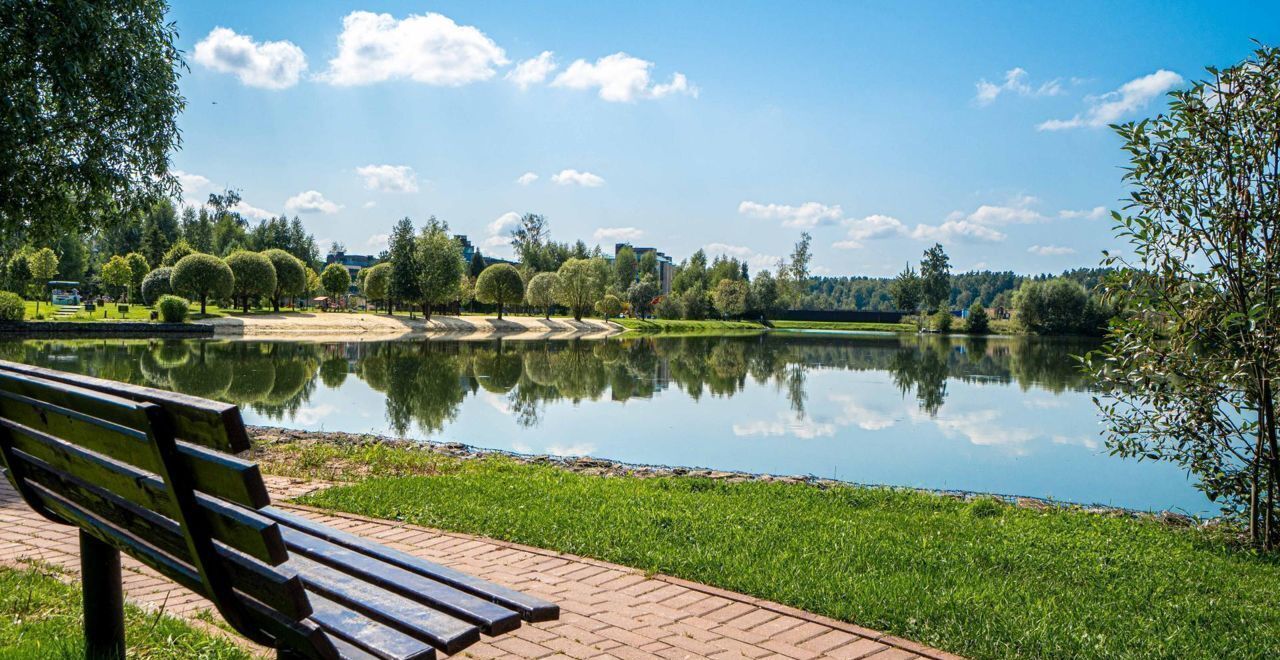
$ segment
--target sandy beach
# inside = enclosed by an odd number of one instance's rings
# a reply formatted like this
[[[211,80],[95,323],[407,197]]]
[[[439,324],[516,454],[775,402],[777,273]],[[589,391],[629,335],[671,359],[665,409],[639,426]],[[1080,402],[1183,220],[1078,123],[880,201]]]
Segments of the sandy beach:
[[[481,339],[499,337],[506,339],[588,338],[604,337],[623,331],[620,325],[596,319],[575,320],[566,318],[541,318],[508,316],[501,320],[484,316],[433,316],[429,322],[419,317],[412,318],[369,313],[323,312],[286,312],[277,314],[262,314],[204,319],[195,322],[213,326],[217,336],[232,337],[238,336],[261,338],[363,341],[420,337],[424,339]]]

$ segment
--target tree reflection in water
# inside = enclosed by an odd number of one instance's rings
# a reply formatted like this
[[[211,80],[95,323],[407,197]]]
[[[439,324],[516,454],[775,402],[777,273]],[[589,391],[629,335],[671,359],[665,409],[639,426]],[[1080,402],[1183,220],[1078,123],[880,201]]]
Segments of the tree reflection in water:
[[[457,342],[433,341],[331,344],[202,340],[36,340],[0,343],[0,357],[8,359],[231,402],[274,420],[294,417],[318,387],[339,388],[353,376],[385,396],[385,417],[396,433],[407,434],[414,428],[436,433],[455,419],[465,398],[485,393],[503,397],[520,426],[537,426],[549,402],[644,399],[673,386],[695,401],[704,396],[733,397],[750,381],[777,388],[799,420],[805,417],[809,372],[818,369],[887,372],[904,397],[914,397],[921,411],[933,417],[946,401],[948,380],[1017,384],[1025,390],[1033,385],[1055,392],[1089,389],[1089,381],[1069,356],[1089,350],[1091,344],[1033,338],[951,338],[939,336],[881,336],[761,335],[742,337],[636,338],[632,339]]]

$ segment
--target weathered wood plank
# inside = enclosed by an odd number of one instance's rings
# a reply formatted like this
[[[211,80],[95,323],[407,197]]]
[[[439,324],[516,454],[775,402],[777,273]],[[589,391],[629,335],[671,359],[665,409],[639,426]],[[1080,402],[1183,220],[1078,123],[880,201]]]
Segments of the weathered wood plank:
[[[0,360],[0,370],[29,375],[56,382],[68,384],[138,402],[148,402],[163,406],[173,417],[177,438],[215,450],[236,453],[249,449],[250,443],[238,407],[234,405],[176,393],[7,361]]]
[[[175,507],[165,483],[157,476],[84,450],[77,446],[0,418],[0,428],[8,432],[15,454],[41,462],[48,470],[64,474],[107,491],[124,500],[169,518],[173,518]],[[196,498],[203,520],[213,537],[240,551],[272,565],[278,565],[288,557],[278,524],[256,512],[198,493]]]
[[[520,627],[520,617],[518,612],[476,597],[431,579],[298,530],[285,526],[281,531],[290,553],[295,557],[300,555],[385,589],[430,606],[457,618],[479,626],[485,634],[498,635]]]
[[[313,612],[310,618],[317,623],[327,632],[382,660],[428,660],[436,657],[435,651],[430,645],[371,619],[314,592],[308,592],[308,597],[313,607]]]
[[[558,619],[559,607],[546,601],[422,559],[367,540],[358,536],[322,525],[306,518],[269,505],[258,511],[287,527],[298,530],[454,587],[460,590],[520,612],[525,621],[545,621]]]
[[[133,412],[141,421],[128,420],[130,424],[122,424],[115,420],[98,419],[74,409],[63,407],[8,390],[0,389],[0,417],[151,472],[158,470],[153,453],[148,446],[146,414],[141,408]],[[255,508],[269,504],[269,498],[256,465],[247,461],[181,441],[177,448],[186,472],[190,474],[196,489],[227,500]],[[10,385],[0,378],[0,386]],[[31,382],[22,384],[33,390]],[[132,402],[123,402],[130,406],[137,406]],[[119,413],[118,419],[127,416]]]
[[[77,506],[80,510],[138,538],[177,561],[187,564],[188,550],[181,530],[176,522],[150,511],[136,507],[92,486],[58,474],[37,463],[31,463],[24,466],[28,484],[34,484]],[[233,587],[297,619],[306,617],[310,611],[300,580],[220,543],[214,544]],[[205,593],[202,586],[197,592]]]
[[[425,642],[447,653],[454,653],[479,639],[479,628],[414,601],[297,555],[293,555],[288,563],[281,566],[281,570],[295,572],[309,591],[314,591],[335,602]]]
[[[177,583],[200,594],[204,584],[195,570],[128,532],[100,519],[92,513],[38,484],[33,484],[33,488],[42,505],[103,541],[119,549]],[[335,660],[340,657],[319,626],[303,617],[290,617],[246,595],[243,600],[257,630],[238,630],[242,634],[262,644],[271,644],[277,639],[307,656],[321,660]]]

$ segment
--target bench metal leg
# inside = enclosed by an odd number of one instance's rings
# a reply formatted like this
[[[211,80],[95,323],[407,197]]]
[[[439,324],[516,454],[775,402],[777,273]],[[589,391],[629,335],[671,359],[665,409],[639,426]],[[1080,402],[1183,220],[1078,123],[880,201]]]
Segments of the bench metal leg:
[[[120,554],[118,550],[81,530],[79,534],[80,546],[86,659],[95,660],[123,660],[125,656],[125,642],[121,564]]]

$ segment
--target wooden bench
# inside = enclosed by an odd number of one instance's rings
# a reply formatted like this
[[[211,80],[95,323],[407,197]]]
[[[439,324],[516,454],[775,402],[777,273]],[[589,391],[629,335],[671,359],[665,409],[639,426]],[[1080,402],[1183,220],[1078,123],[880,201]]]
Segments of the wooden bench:
[[[519,627],[521,621],[555,620],[560,612],[555,605],[313,522],[272,506],[257,465],[233,455],[250,447],[238,407],[195,397],[0,361],[0,450],[7,477],[29,505],[54,522],[79,526],[87,656],[119,659],[124,653],[123,606],[119,551],[123,551],[176,582],[209,599],[229,625],[249,639],[277,650],[281,658],[434,658],[437,650],[452,654],[477,641],[480,634],[499,635]]]

